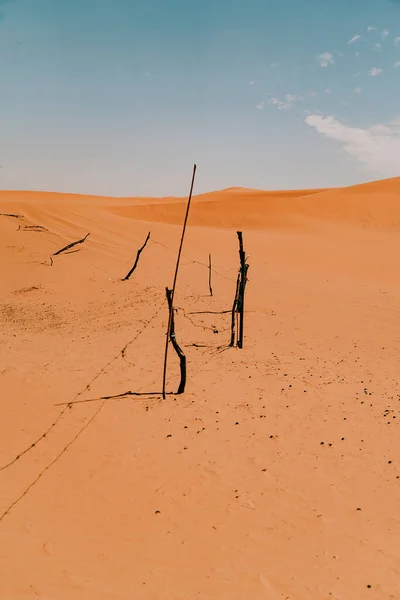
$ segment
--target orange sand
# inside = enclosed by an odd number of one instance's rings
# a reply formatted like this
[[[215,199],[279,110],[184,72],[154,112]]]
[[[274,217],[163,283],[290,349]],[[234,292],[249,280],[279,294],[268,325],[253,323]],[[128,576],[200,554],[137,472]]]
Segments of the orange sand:
[[[229,600],[382,600],[400,598],[400,447],[399,443],[400,303],[400,178],[344,189],[291,192],[268,192],[234,189],[194,197],[176,296],[176,334],[188,357],[188,385],[185,395],[159,398],[167,312],[163,290],[171,286],[185,199],[115,199],[44,193],[0,192],[0,212],[18,214],[21,218],[0,216],[0,393],[0,598],[6,600],[165,600],[218,599]],[[231,309],[238,262],[236,228],[242,228],[250,264],[244,349],[217,350],[229,341],[230,314],[189,314]],[[130,282],[121,282],[149,230],[152,237]],[[63,246],[91,232],[75,253],[56,256],[50,268],[49,256]],[[169,357],[168,390],[177,391],[178,364],[172,349]],[[122,393],[129,390],[151,395],[60,405]],[[208,252],[214,257],[213,297],[208,296]],[[35,224],[47,229],[22,229]]]

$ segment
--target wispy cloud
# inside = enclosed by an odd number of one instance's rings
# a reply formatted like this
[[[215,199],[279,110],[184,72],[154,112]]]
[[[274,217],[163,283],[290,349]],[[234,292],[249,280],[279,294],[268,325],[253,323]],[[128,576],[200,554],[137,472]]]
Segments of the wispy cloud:
[[[389,35],[389,31],[386,29],[385,28],[382,32],[381,37],[382,35],[382,39],[386,39]]]
[[[347,42],[349,45],[354,43],[359,40],[361,36],[360,35],[356,35],[353,37]]]
[[[376,30],[376,27],[370,26],[368,26],[367,30],[368,32]]]
[[[293,102],[282,101],[276,98],[271,98],[269,101],[270,104],[274,105],[280,110],[285,110],[289,109],[293,107]]]
[[[305,121],[309,126],[314,127],[318,133],[341,144],[347,154],[358,161],[370,170],[385,176],[395,176],[400,174],[400,119],[384,124],[380,124],[364,129],[349,126],[340,122],[332,116],[325,117],[314,114],[307,117]]]
[[[296,103],[304,100],[303,96],[287,93],[282,100],[276,97],[273,97],[268,100],[268,103],[275,106],[280,110],[287,110],[292,108],[296,106]]]
[[[399,60],[395,63],[394,67],[395,65],[395,68],[399,68],[400,66],[400,60]]]
[[[378,76],[384,71],[382,70],[384,69],[380,68],[373,67],[369,72],[370,75],[373,76]]]
[[[398,37],[395,37],[394,42],[395,46],[396,45],[400,43],[400,36],[396,36]]]
[[[261,102],[256,106],[258,108],[256,109],[263,110],[264,106],[265,106],[265,102],[263,101]]]
[[[332,92],[331,88],[325,88],[324,91],[325,93],[329,94],[333,93]]]
[[[326,52],[317,56],[317,59],[320,65],[320,66],[324,68],[334,64],[334,59],[332,54],[328,52]]]
[[[358,94],[361,94],[362,92],[362,88],[358,87],[354,89],[354,92]]]
[[[362,55],[360,52],[355,52],[355,57],[358,57]]]
[[[373,47],[372,48],[373,51],[377,52],[381,52],[382,50],[382,44],[378,43],[375,43]]]
[[[249,85],[252,85],[256,82],[253,80],[249,82]]]
[[[292,102],[292,103],[303,100],[303,97],[299,95],[287,94],[285,96],[285,100],[288,102]]]

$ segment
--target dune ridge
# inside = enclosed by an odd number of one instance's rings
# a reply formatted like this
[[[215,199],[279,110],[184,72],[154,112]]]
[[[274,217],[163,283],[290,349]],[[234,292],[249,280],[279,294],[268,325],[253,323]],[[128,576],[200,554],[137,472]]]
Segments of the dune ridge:
[[[194,196],[191,217],[192,225],[229,228],[242,227],[262,228],[280,226],[304,226],[304,219],[328,221],[369,227],[398,229],[400,225],[400,210],[399,206],[400,178],[391,179],[358,185],[346,188],[278,191],[270,192],[240,188],[233,188]],[[118,198],[42,192],[2,191],[0,195],[0,203],[6,205],[10,203],[13,207],[61,203],[90,205],[95,204],[124,217],[173,224],[181,223],[187,199],[174,197],[156,198]]]

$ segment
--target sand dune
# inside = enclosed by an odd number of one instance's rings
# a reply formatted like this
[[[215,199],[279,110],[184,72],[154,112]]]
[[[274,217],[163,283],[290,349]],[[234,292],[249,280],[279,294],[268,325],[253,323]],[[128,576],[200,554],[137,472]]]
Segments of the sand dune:
[[[187,393],[159,398],[167,311],[163,292],[172,282],[185,199],[113,198],[37,192],[0,192],[0,329],[2,341],[0,348],[0,598],[76,600],[184,599],[201,598],[257,600],[398,599],[400,575],[400,452],[399,448],[400,296],[400,178],[343,189],[269,192],[236,188],[194,197],[176,297],[176,333],[189,361]],[[224,349],[229,339],[230,314],[218,314],[232,306],[238,261],[236,228],[242,228],[250,266],[246,300],[245,349]],[[149,230],[152,236],[130,281],[122,282]],[[171,351],[168,374],[168,391],[177,391],[178,363]],[[90,232],[89,238],[72,253],[51,257],[58,249]],[[213,256],[213,297],[208,296],[208,253]],[[128,390],[145,395],[99,400]]]

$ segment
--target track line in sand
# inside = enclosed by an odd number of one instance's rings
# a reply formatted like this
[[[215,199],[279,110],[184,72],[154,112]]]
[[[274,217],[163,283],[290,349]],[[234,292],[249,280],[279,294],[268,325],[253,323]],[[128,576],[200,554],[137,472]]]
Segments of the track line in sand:
[[[127,348],[135,342],[159,314],[165,302],[165,298],[150,319],[146,322],[142,328],[130,341],[126,343],[124,347],[110,360],[106,364],[90,381],[81,391],[76,394],[71,402],[66,403],[56,419],[48,429],[42,434],[31,444],[22,451],[12,460],[8,463],[0,467],[0,472],[6,469],[16,463],[21,458],[31,450],[51,432],[61,420],[68,408],[72,408],[72,406],[86,391],[90,390],[91,385],[103,374],[107,371],[107,370],[118,358],[122,357]],[[4,517],[0,517],[0,520]]]

